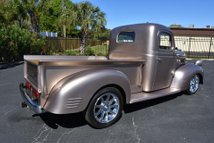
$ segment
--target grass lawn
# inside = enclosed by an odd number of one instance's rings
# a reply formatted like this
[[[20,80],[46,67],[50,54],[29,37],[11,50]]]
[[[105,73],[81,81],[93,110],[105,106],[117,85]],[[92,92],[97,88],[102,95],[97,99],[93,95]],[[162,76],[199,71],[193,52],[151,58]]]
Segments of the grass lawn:
[[[94,46],[88,46],[86,47],[84,55],[87,56],[106,56],[108,53],[108,45],[98,45]],[[80,55],[80,53],[79,49],[70,49],[72,50],[67,50],[61,53],[57,53],[60,55],[67,55],[76,56]]]

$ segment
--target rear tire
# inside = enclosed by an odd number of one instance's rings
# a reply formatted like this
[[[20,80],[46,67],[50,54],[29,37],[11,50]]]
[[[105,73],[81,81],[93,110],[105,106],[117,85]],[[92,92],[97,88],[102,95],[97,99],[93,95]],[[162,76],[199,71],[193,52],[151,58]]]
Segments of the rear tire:
[[[121,93],[117,88],[111,87],[106,87],[97,92],[90,102],[88,107],[86,111],[85,118],[86,120],[92,127],[97,128],[104,128],[109,126],[113,124],[119,120],[122,114],[123,104],[123,97]]]
[[[196,73],[195,76],[194,74],[189,82],[189,86],[187,90],[186,91],[187,94],[190,95],[194,94],[198,91],[200,83],[200,80],[198,75]]]

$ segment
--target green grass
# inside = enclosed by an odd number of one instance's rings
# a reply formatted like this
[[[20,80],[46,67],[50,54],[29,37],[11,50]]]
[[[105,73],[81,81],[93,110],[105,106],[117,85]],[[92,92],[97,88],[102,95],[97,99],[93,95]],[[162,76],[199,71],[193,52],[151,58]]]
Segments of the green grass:
[[[108,45],[98,45],[94,46],[86,47],[86,51],[85,52],[87,53],[89,51],[93,53],[94,53],[95,56],[106,56],[108,53]]]
[[[106,56],[108,53],[108,46],[106,45],[98,45],[94,46],[87,46],[85,50],[84,56]],[[59,55],[64,55],[77,56],[81,55],[79,49],[77,50],[76,48],[75,50],[73,49],[69,50],[65,50],[64,52],[56,53]]]
[[[66,55],[75,56],[81,55],[80,54],[79,50],[75,50],[71,49],[73,50],[67,50],[62,53],[62,54]]]

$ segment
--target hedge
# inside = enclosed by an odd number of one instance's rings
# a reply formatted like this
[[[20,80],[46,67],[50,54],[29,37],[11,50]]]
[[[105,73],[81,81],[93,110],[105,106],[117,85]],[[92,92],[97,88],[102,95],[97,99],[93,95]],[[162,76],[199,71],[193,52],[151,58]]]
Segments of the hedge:
[[[23,60],[23,55],[30,54],[39,54],[42,52],[42,48],[45,44],[45,40],[38,36],[37,34],[33,33],[26,29],[23,29],[19,27],[16,25],[8,25],[10,26],[1,25],[0,28],[0,63],[9,63]]]

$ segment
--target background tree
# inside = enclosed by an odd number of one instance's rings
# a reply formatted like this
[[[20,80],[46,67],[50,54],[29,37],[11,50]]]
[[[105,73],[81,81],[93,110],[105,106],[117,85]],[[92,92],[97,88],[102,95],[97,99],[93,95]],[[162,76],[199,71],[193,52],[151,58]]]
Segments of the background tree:
[[[76,15],[73,9],[73,6],[71,2],[69,1],[61,0],[62,2],[62,10],[61,14],[59,18],[59,24],[62,25],[63,35],[63,37],[66,37],[67,33],[67,31],[66,33],[67,29],[69,29],[72,24],[73,26],[74,20],[75,18],[76,20]]]
[[[178,24],[172,24],[168,27],[173,28],[182,28],[182,25]]]
[[[40,26],[41,31],[58,32],[59,32],[59,30],[57,22],[58,17],[61,15],[61,0],[53,0],[49,1],[45,0],[41,0],[38,6],[39,12],[40,10],[39,14]]]
[[[66,35],[63,37],[67,37],[67,35],[71,35],[70,34],[74,28],[72,19],[73,20],[74,19],[73,16],[74,16],[73,7],[74,4],[69,0],[53,0],[49,1],[45,0],[41,0],[38,5],[39,9],[40,25],[41,31],[57,32],[59,36],[61,36]],[[64,31],[63,28],[63,24],[64,26]]]
[[[29,0],[9,0],[11,1],[6,1],[2,2],[1,0],[0,11],[0,19],[2,22],[0,25],[0,59],[0,63],[6,63],[13,62],[21,60],[23,60],[23,55],[26,54],[40,54],[45,43],[45,40],[41,38],[38,34],[39,30],[39,26],[38,17],[36,16],[38,13],[37,9],[37,5],[39,1]]]
[[[26,27],[24,28],[30,27],[29,22],[30,24],[29,20],[30,20],[27,13],[26,8],[22,1],[18,0],[11,0],[5,8],[6,12],[7,11],[6,15],[7,19],[7,23],[10,24],[17,24],[21,27]]]
[[[40,29],[39,28],[39,20],[38,11],[38,7],[37,7],[40,0],[11,0],[7,2],[6,3],[1,9],[5,12],[4,15],[4,23],[8,25],[9,24],[17,24],[21,27],[29,26],[33,32],[39,33]]]
[[[21,2],[23,5],[30,19],[33,32],[39,33],[40,32],[39,21],[38,6],[38,2],[39,4],[40,0],[21,0]]]
[[[26,29],[22,28],[21,29],[18,25],[14,24],[15,25],[4,25],[0,26],[0,52],[0,63],[8,63],[23,60],[23,55],[26,54],[40,54],[42,51],[42,47],[44,46],[45,42],[45,40],[41,38],[35,33],[33,33]]]
[[[111,30],[104,27],[102,29],[96,32],[89,33],[91,34],[90,38],[97,40],[101,40],[104,41],[109,40],[110,34],[110,32]]]
[[[86,39],[89,38],[95,40],[99,39],[104,40],[108,39],[109,34],[109,30],[105,28],[106,20],[105,15],[98,7],[94,6],[89,2],[83,2],[75,4],[68,0],[53,0],[49,1],[45,0],[0,0],[0,28],[1,32],[0,49],[0,59],[2,63],[6,61],[11,62],[22,59],[22,54],[32,54],[32,51],[41,51],[40,48],[44,45],[44,40],[39,35],[40,30],[42,31],[57,32],[59,36],[70,37],[77,37],[81,39],[80,48],[81,54],[83,54],[86,46]],[[14,55],[14,58],[8,59],[8,55]],[[29,38],[32,37],[32,39]]]
[[[81,37],[80,50],[81,54],[84,54],[84,52],[86,44],[86,40],[88,37],[88,35],[91,31],[96,32],[100,30],[106,25],[106,21],[104,12],[102,12],[99,8],[94,6],[89,2],[80,2],[82,3],[78,3],[75,8],[76,14],[76,16],[75,20],[77,26],[80,30]]]

